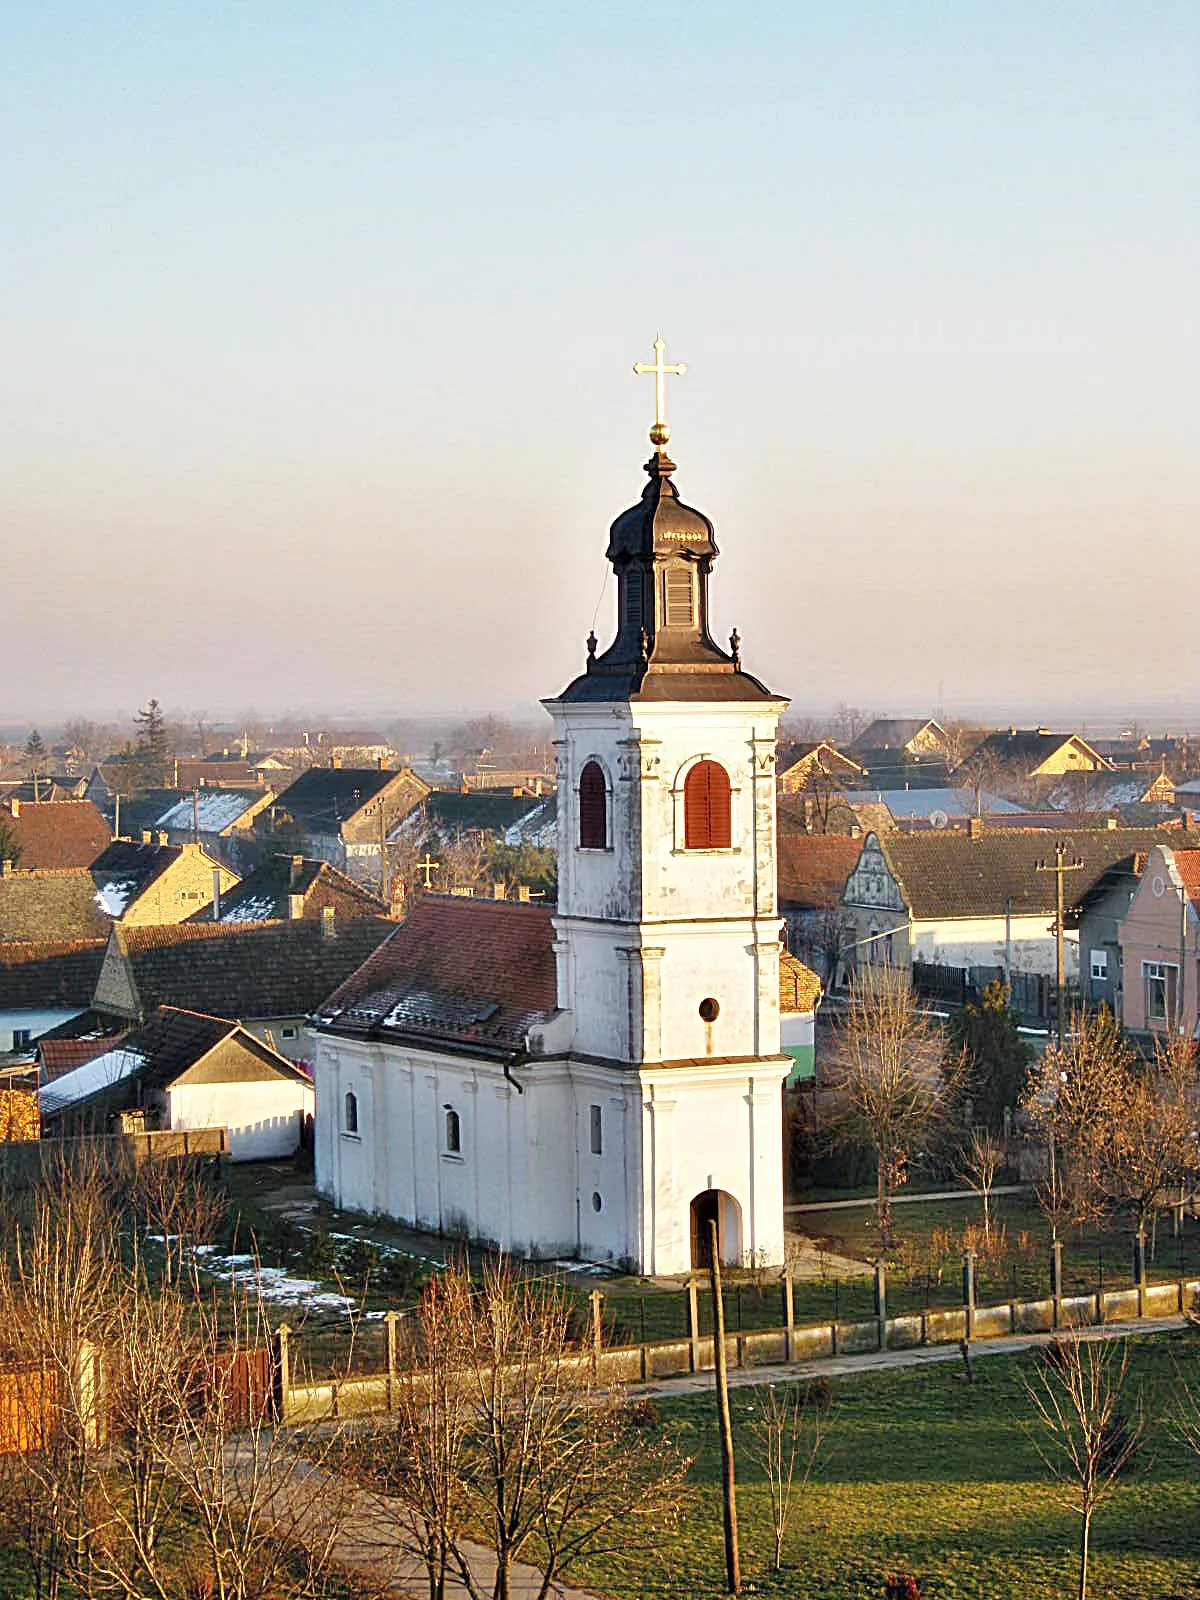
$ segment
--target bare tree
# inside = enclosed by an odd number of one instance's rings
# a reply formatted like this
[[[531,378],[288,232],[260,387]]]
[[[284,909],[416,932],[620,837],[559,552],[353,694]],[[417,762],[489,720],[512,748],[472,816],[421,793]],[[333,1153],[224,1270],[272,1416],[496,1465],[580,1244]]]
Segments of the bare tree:
[[[1146,1229],[1178,1190],[1196,1180],[1200,1158],[1196,1136],[1200,1123],[1200,1069],[1195,1042],[1177,1035],[1156,1040],[1153,1060],[1148,1064],[1129,1062],[1114,1098],[1112,1124],[1104,1144],[1103,1184],[1114,1203],[1129,1210],[1138,1239],[1144,1244]]]
[[[1087,1600],[1091,1528],[1096,1511],[1131,1462],[1140,1442],[1145,1422],[1139,1405],[1128,1411],[1121,1404],[1128,1370],[1128,1347],[1126,1341],[1085,1340],[1073,1333],[1054,1342],[1052,1359],[1043,1357],[1025,1384],[1043,1434],[1035,1441],[1040,1456],[1062,1487],[1063,1496],[1080,1517],[1078,1600]]]
[[[871,968],[850,983],[850,1008],[838,1026],[834,1047],[822,1078],[833,1108],[832,1127],[842,1138],[870,1144],[878,1158],[876,1221],[885,1242],[891,1231],[891,1192],[905,1179],[907,1163],[946,1118],[962,1073],[962,1055],[953,1053],[939,1024],[921,1010],[905,974],[889,967]]]
[[[985,1239],[990,1240],[990,1198],[997,1176],[1006,1162],[1006,1148],[1003,1140],[989,1129],[978,1127],[972,1130],[970,1141],[959,1151],[957,1169],[981,1198]]]
[[[417,1313],[410,1372],[398,1383],[399,1431],[397,1459],[377,1480],[390,1494],[380,1507],[395,1505],[397,1540],[425,1563],[431,1600],[440,1600],[451,1573],[474,1600],[481,1600],[488,1586],[494,1600],[508,1600],[514,1563],[533,1552],[542,1572],[539,1600],[584,1557],[656,1536],[675,1514],[686,1462],[651,1429],[643,1428],[619,1389],[601,1380],[597,1352],[572,1337],[570,1305],[557,1283],[522,1278],[503,1260],[485,1267],[481,1283],[473,1284],[461,1268],[439,1275]],[[464,1536],[473,1528],[489,1547],[483,1551]]]
[[[758,1410],[750,1428],[752,1457],[757,1462],[767,1482],[774,1540],[773,1569],[781,1571],[784,1540],[793,1514],[796,1497],[804,1493],[819,1453],[827,1441],[831,1420],[831,1404],[826,1388],[795,1383],[779,1390],[774,1384],[758,1389]]]

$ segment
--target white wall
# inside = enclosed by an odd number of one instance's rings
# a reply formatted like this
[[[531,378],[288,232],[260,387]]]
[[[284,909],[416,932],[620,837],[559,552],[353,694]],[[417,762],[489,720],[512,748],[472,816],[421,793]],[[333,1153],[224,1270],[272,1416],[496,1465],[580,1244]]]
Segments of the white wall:
[[[235,1161],[273,1159],[293,1155],[299,1144],[301,1116],[314,1112],[314,1091],[307,1086],[290,1080],[275,1079],[268,1081],[178,1085],[167,1092],[169,1127],[175,1131],[220,1127],[228,1129],[230,1157]]]
[[[1005,959],[1006,937],[1005,917],[1001,916],[919,922],[913,925],[914,954],[920,960],[960,967],[975,965],[1003,966]],[[1045,912],[1034,916],[1014,916],[1009,926],[1012,970],[1033,974],[1053,976],[1056,968],[1055,939]],[[1064,940],[1064,956],[1068,978],[1078,974],[1078,932],[1067,929]]]
[[[85,1008],[80,1007],[41,1009],[21,1008],[0,1010],[0,1053],[8,1052],[16,1048],[13,1041],[15,1034],[23,1030],[28,1031],[32,1039],[36,1039],[40,1034],[58,1026],[81,1014]]]

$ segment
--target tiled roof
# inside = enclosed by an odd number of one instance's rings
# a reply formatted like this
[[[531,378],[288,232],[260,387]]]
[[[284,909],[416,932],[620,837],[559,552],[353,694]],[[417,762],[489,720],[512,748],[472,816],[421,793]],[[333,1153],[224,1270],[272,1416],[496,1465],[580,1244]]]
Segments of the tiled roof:
[[[314,833],[336,834],[342,822],[359,811],[399,776],[398,772],[373,768],[347,768],[313,767],[302,774],[277,797],[277,806],[292,817],[296,823]]]
[[[235,824],[252,808],[265,802],[266,792],[258,794],[244,789],[224,789],[205,787],[190,796],[175,802],[154,819],[154,827],[172,831],[190,831],[195,827],[200,833],[218,835]]]
[[[1179,873],[1189,900],[1200,908],[1200,848],[1173,849],[1174,862]]]
[[[913,916],[918,920],[1003,915],[1008,901],[1014,915],[1053,914],[1055,903],[1055,877],[1052,871],[1037,871],[1038,862],[1053,858],[1053,842],[1041,831],[996,831],[974,839],[962,832],[895,833],[880,839],[879,843]],[[1085,866],[1066,877],[1066,900],[1077,902],[1109,868],[1137,851],[1179,839],[1178,828],[1076,830],[1064,833],[1069,849],[1069,859],[1081,858]]]
[[[0,943],[0,1009],[86,1007],[90,1002],[104,955],[105,939]]]
[[[18,870],[0,876],[0,941],[74,940],[102,937],[112,924],[95,902],[95,884],[87,868]]]
[[[98,809],[88,800],[17,802],[16,815],[12,814],[12,801],[0,811],[0,820],[19,848],[17,863],[20,869],[88,867],[111,841],[111,831]]]
[[[780,955],[780,1009],[783,1014],[808,1013],[814,1011],[823,995],[823,987],[819,976],[787,951]]]
[[[847,879],[857,864],[861,853],[863,841],[842,835],[821,835],[781,830],[778,839],[778,890],[781,903],[801,907],[822,908],[834,905],[840,900]]]
[[[909,742],[926,729],[935,730],[935,736],[941,736],[942,732],[939,724],[932,718],[907,718],[875,719],[852,741],[851,748],[858,752],[871,749],[903,749]]]
[[[108,1043],[106,1048],[46,1084],[39,1095],[44,1115],[79,1106],[96,1095],[115,1091],[118,1103],[140,1104],[145,1090],[166,1090],[226,1040],[236,1037],[242,1048],[280,1076],[308,1081],[304,1073],[244,1030],[234,1021],[166,1005],[158,1007],[142,1026]]]
[[[423,894],[389,940],[319,1008],[318,1016],[336,1031],[472,1048],[491,1054],[520,1051],[530,1028],[554,1011],[557,1001],[552,913],[547,907]]]
[[[221,898],[219,921],[223,923],[254,922],[289,919],[291,896],[302,896],[304,918],[319,918],[325,908],[333,908],[337,919],[384,916],[388,910],[383,901],[327,862],[281,855],[270,857]],[[212,906],[197,914],[195,920],[212,921]]]
[[[1043,763],[1065,745],[1075,740],[1099,762],[1105,764],[1106,759],[1079,735],[1071,733],[1054,732],[1043,729],[1011,729],[989,733],[980,747],[982,751],[1003,761]]]
[[[119,1035],[114,1033],[72,1039],[62,1038],[40,1040],[38,1046],[41,1082],[50,1082],[112,1048]]]
[[[486,790],[464,792],[449,790],[433,790],[403,824],[405,833],[419,835],[426,831],[449,837],[472,831],[504,833],[535,809],[529,796]]]
[[[164,1003],[245,1019],[306,1015],[363,963],[395,927],[393,922],[368,918],[335,920],[331,933],[318,921],[273,922],[233,925],[193,923],[159,926],[113,928],[112,941],[129,966],[143,1014]]]

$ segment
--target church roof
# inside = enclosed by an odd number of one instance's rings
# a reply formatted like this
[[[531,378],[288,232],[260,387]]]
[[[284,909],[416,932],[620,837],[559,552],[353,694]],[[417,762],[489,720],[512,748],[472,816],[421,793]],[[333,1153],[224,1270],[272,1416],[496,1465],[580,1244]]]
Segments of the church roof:
[[[316,1020],[333,1031],[504,1055],[523,1049],[529,1029],[553,1012],[558,1002],[551,909],[542,906],[425,894],[388,940],[317,1010]]]

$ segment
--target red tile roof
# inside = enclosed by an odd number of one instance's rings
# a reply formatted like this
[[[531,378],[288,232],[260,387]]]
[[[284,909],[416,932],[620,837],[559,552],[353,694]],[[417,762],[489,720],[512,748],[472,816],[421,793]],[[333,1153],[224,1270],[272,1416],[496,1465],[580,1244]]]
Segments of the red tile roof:
[[[1200,849],[1191,849],[1174,849],[1173,854],[1176,867],[1179,873],[1189,900],[1200,907]]]
[[[0,818],[19,849],[17,864],[20,869],[89,867],[111,841],[111,829],[91,800],[17,802],[15,815],[11,812],[12,801],[0,810]]]
[[[798,833],[781,830],[778,839],[778,889],[781,903],[802,907],[821,908],[838,904],[848,878],[858,863],[864,841],[840,835]]]
[[[316,1015],[334,1031],[367,1034],[377,1038],[416,1038],[435,1044],[472,1047],[490,1054],[521,1050],[529,1029],[556,1009],[557,997],[552,914],[549,907],[423,894],[407,918],[365,964],[326,1001]]]
[[[118,1034],[109,1033],[88,1038],[62,1039],[46,1039],[38,1045],[41,1067],[41,1078],[43,1082],[49,1082],[109,1050],[117,1042]]]

